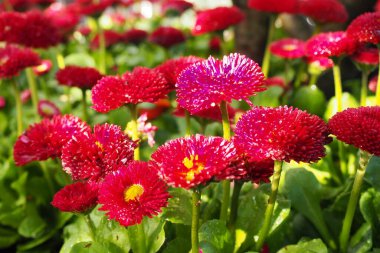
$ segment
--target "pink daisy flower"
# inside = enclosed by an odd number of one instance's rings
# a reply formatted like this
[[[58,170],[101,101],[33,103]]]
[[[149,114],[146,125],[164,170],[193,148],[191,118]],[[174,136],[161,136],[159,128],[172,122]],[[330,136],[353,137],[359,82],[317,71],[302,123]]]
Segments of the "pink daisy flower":
[[[379,23],[380,16],[380,12],[374,12],[372,13],[365,13],[359,16],[354,20],[350,24],[347,29],[347,35],[351,38],[359,42],[366,43],[371,43],[376,45],[380,44],[380,21]]]
[[[219,174],[225,169],[226,169],[230,161],[236,154],[236,150],[232,143],[220,137],[208,137],[201,135],[196,135],[190,137],[171,140],[158,148],[151,156],[151,163],[153,168],[158,171],[161,178],[169,185],[175,187],[183,187],[181,188],[189,189],[208,182],[215,176]]]
[[[369,65],[376,66],[379,64],[379,51],[377,48],[369,47],[371,48],[367,47],[363,46],[364,47],[360,47],[352,56],[352,59],[357,63],[365,65]]]
[[[163,2],[161,8],[163,14],[170,15],[176,16],[181,14],[185,11],[193,7],[193,4],[187,1],[181,0],[167,0]]]
[[[298,0],[298,13],[310,17],[316,21],[322,23],[327,23],[332,22],[343,23],[347,21],[348,17],[348,13],[343,4],[338,0]]]
[[[224,57],[221,61],[210,56],[208,59],[191,65],[181,72],[177,80],[177,100],[179,105],[189,111],[190,113],[195,114],[200,111],[208,109],[212,107],[219,106],[222,101],[231,102],[232,99],[239,100],[246,100],[251,96],[258,92],[265,90],[263,83],[264,77],[258,64],[246,56],[235,53]]]
[[[144,217],[151,217],[155,216],[161,212],[161,208],[166,207],[168,202],[169,194],[167,190],[167,186],[159,178],[156,172],[148,167],[148,164],[144,162],[134,162],[125,167],[120,167],[120,169],[108,175],[105,179],[101,186],[99,196],[99,203],[103,206],[98,210],[107,211],[106,215],[111,219],[115,220],[124,226],[129,226],[141,223]]]
[[[281,58],[290,59],[295,59],[303,57],[305,54],[305,42],[301,40],[297,39],[290,38],[286,38],[271,43],[270,48],[271,53]]]
[[[88,180],[97,182],[103,180],[106,175],[113,171],[116,171],[120,166],[125,165],[133,160],[133,152],[137,145],[128,136],[124,134],[120,127],[115,125],[104,124],[102,125],[95,125],[93,134],[89,132],[79,133],[73,136],[63,148],[61,157],[63,169],[75,180]]]
[[[46,100],[39,100],[37,110],[38,108],[38,111],[39,115],[45,118],[51,118],[55,116],[56,115],[60,115],[61,113],[59,109],[53,102]]]
[[[242,151],[247,153],[253,160],[260,161],[270,159],[277,161],[284,161],[288,162],[292,160],[299,162],[315,162],[325,155],[324,145],[330,141],[328,127],[318,116],[311,115],[304,111],[290,107],[285,106],[274,108],[257,107],[245,113],[241,118],[236,125],[234,142],[237,148]]]
[[[282,0],[284,1],[270,0],[263,1],[261,0],[248,0],[248,7],[259,11],[269,12],[276,13],[284,13],[282,12],[291,13],[295,13],[297,12],[297,8],[296,8],[298,4],[297,0]]]
[[[97,82],[99,80],[103,77],[102,75],[97,69],[89,67],[69,66],[68,66],[63,69],[60,69],[56,74],[56,78],[59,83],[63,85],[81,88],[82,89],[91,89]]]
[[[38,65],[34,67],[32,67],[33,71],[37,76],[41,76],[47,74],[51,69],[53,65],[51,61],[49,60],[42,60],[40,65]]]

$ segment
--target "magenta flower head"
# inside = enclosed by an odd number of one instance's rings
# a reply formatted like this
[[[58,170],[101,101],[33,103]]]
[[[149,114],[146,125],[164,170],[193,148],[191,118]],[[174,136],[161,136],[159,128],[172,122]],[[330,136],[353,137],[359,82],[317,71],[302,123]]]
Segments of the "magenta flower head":
[[[231,102],[232,99],[239,100],[243,99],[247,100],[251,96],[258,92],[265,90],[264,84],[264,76],[259,65],[252,60],[245,56],[235,53],[224,57],[220,60],[210,57],[206,60],[191,65],[180,74],[177,80],[177,100],[180,106],[184,108],[193,114],[211,107],[219,106],[222,101]]]
[[[328,125],[331,130],[331,133],[335,135],[338,140],[354,146],[371,154],[378,156],[380,155],[380,106],[374,106],[370,107],[350,108],[336,114],[329,120]]]
[[[48,7],[48,8],[44,10],[44,15],[51,20],[54,26],[58,29],[61,36],[63,36],[67,37],[74,30],[76,26],[80,21],[80,16],[78,12],[69,6],[66,5],[59,2],[56,2]]]
[[[290,59],[295,59],[303,57],[305,54],[305,42],[301,40],[292,38],[285,38],[271,43],[270,48],[271,53],[281,58]]]
[[[291,107],[284,106],[275,108],[257,107],[247,112],[241,117],[236,126],[234,142],[236,147],[250,156],[252,160],[259,161],[269,159],[288,162],[292,160],[299,162],[315,162],[325,155],[324,145],[332,141],[328,136],[329,133],[328,128],[324,121],[317,116],[308,114],[307,112]]]
[[[155,103],[157,100],[166,96],[170,89],[168,83],[163,74],[156,70],[143,67],[137,67],[131,72],[125,73],[122,77],[112,76],[108,76],[100,79],[92,89],[92,95],[93,107],[96,111],[105,113],[111,110],[116,109],[125,104],[131,103],[136,104],[144,102]]]
[[[357,43],[352,39],[347,36],[346,32],[340,31],[336,31],[338,32],[333,32],[321,33],[314,36],[307,41],[306,46],[306,55],[310,57],[338,57],[344,55],[349,55],[353,53],[357,47]]]
[[[102,125],[95,125],[93,134],[89,132],[79,133],[73,136],[69,142],[64,147],[62,151],[62,165],[64,170],[75,180],[87,180],[99,182],[103,180],[106,175],[113,171],[116,171],[120,166],[125,165],[133,160],[133,152],[137,145],[137,144],[124,134],[120,127],[115,125],[104,124]]]
[[[307,16],[311,17],[315,21],[321,23],[331,23],[329,22],[343,23],[347,21],[348,15],[347,11],[342,3],[338,0],[298,0],[298,13]]]
[[[219,7],[212,9],[204,10],[197,13],[195,25],[192,31],[192,35],[199,35],[211,32],[221,31],[226,29],[231,26],[235,25],[241,22],[245,17],[242,11],[236,6],[230,7]]]
[[[173,27],[159,27],[153,31],[149,37],[149,41],[156,44],[166,48],[169,48],[175,45],[182,43],[186,40],[184,33],[180,30]]]
[[[371,13],[365,13],[359,16],[354,20],[350,24],[347,29],[347,33],[349,37],[359,42],[366,43],[371,43],[376,45],[380,44],[380,12],[375,12]]]
[[[141,223],[144,217],[152,217],[160,213],[162,208],[167,206],[169,195],[166,185],[158,176],[156,171],[149,168],[147,162],[140,162],[134,161],[127,166],[120,167],[119,170],[112,173],[107,176],[101,186],[99,197],[99,203],[103,206],[98,210],[107,211],[106,215],[111,219],[115,220],[124,226],[129,226]]]
[[[180,187],[188,189],[205,184],[227,167],[230,161],[236,154],[236,150],[232,143],[220,137],[208,137],[201,135],[197,135],[185,138],[180,138],[172,140],[159,147],[151,156],[151,164],[154,169],[157,170],[161,178],[169,185],[175,187]]]
[[[177,16],[181,14],[185,11],[193,7],[193,4],[187,1],[181,0],[167,0],[163,2],[161,7],[162,11],[162,13],[171,16]]]
[[[97,82],[99,80],[103,77],[102,75],[97,69],[89,67],[69,66],[68,66],[63,69],[60,69],[56,74],[56,78],[58,82],[62,85],[81,88],[82,89],[91,89]]]
[[[55,116],[56,115],[60,115],[61,113],[59,109],[53,102],[46,100],[39,100],[37,110],[38,108],[38,111],[39,115],[45,118],[51,118]]]
[[[259,0],[248,0],[248,7],[259,11],[277,13],[296,13],[297,11],[298,0],[285,0],[281,1],[273,0],[265,0],[267,1]]]
[[[14,146],[14,159],[17,166],[21,166],[34,161],[40,161],[52,158],[60,157],[62,152],[62,148],[70,139],[73,135],[90,131],[90,127],[78,118],[71,115],[58,115],[50,119],[46,119],[29,127],[26,132],[19,136]]]
[[[5,47],[0,49],[0,79],[6,78],[10,78],[18,75],[20,71],[24,70],[26,68],[38,65],[40,64],[40,59],[38,55],[31,50],[27,48],[20,48],[12,45],[8,45]]]
[[[379,51],[378,49],[374,47],[369,47],[363,46],[359,48],[358,48],[354,54],[352,56],[352,60],[357,63],[359,64],[376,67],[379,63]]]
[[[194,63],[204,60],[205,59],[194,56],[184,56],[186,57],[182,57],[174,59],[170,59],[166,61],[160,65],[155,68],[162,73],[165,77],[168,82],[168,84],[173,90],[175,87],[176,82],[177,84],[177,79],[180,73],[187,67],[193,64]]]
[[[148,36],[148,34],[145,30],[137,29],[131,29],[122,34],[122,40],[126,43],[139,44],[146,40]]]
[[[60,211],[65,212],[82,213],[86,213],[92,210],[97,204],[98,198],[99,187],[97,183],[89,182],[76,182],[66,186],[59,191],[55,194],[51,203],[54,207],[58,208]]]

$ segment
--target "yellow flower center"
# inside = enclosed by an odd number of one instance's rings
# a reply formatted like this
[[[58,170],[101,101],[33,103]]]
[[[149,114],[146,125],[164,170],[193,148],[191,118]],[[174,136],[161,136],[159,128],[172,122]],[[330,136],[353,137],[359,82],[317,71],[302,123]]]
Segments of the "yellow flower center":
[[[185,157],[182,162],[184,166],[188,169],[190,169],[185,173],[184,173],[186,180],[189,181],[193,180],[197,174],[198,175],[204,168],[204,164],[198,161],[199,158],[198,155],[190,155],[190,157]]]
[[[46,71],[48,68],[49,67],[45,64],[40,64],[42,65],[38,65],[36,68],[37,71],[40,72]]]
[[[288,44],[283,46],[283,50],[288,51],[292,51],[298,48],[297,47],[296,45]]]
[[[98,141],[95,142],[95,143],[98,148],[102,151],[104,151],[103,145]]]
[[[134,201],[139,199],[144,192],[144,187],[139,184],[133,184],[126,189],[124,193],[124,199],[127,203],[128,202],[132,200]]]

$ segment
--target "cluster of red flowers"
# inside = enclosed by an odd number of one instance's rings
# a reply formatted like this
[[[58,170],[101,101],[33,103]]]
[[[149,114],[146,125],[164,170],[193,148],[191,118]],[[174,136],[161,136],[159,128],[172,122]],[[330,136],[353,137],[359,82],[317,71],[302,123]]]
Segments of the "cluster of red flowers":
[[[18,75],[19,72],[25,68],[35,66],[40,64],[40,59],[38,55],[31,50],[26,48],[20,48],[12,45],[8,45],[5,47],[0,49],[0,78],[9,78]]]

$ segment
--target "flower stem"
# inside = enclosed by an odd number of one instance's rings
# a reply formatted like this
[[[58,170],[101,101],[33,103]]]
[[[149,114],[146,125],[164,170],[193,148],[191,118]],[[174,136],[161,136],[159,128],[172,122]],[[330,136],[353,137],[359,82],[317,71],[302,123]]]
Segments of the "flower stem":
[[[45,162],[39,162],[43,175],[47,183],[51,196],[53,196],[55,193],[55,189],[53,183],[53,178],[52,178],[48,167],[47,167]]]
[[[223,181],[222,182],[223,190],[222,207],[221,205],[220,220],[221,220],[226,222],[227,220],[229,203],[230,201],[230,182],[229,180],[225,180]],[[227,107],[227,103],[224,101],[222,101],[220,106],[222,115],[223,136],[225,140],[230,140],[231,138],[229,117]]]
[[[350,196],[345,216],[343,222],[343,226],[340,235],[339,239],[340,243],[340,251],[343,253],[347,252],[348,243],[353,219],[356,209],[360,194],[361,186],[363,182],[363,179],[365,172],[370,156],[369,154],[363,151],[359,151],[360,155],[359,166],[356,172],[352,190]]]
[[[341,112],[343,108],[342,99],[342,89],[341,74],[339,64],[334,62],[333,69],[334,83],[335,91],[335,95],[337,106],[337,112]]]
[[[81,89],[82,91],[82,102],[83,116],[82,116],[84,121],[87,121],[88,119],[87,103],[86,96],[86,89]]]
[[[379,67],[378,73],[378,77],[376,90],[375,97],[376,101],[376,105],[380,105],[380,69]],[[379,51],[379,61],[380,59],[380,45],[378,45]]]
[[[238,210],[239,198],[240,192],[242,188],[243,184],[243,182],[239,181],[235,181],[232,195],[231,202],[230,210],[231,210],[230,214],[229,227],[233,229],[234,231],[235,223],[237,218]]]
[[[138,244],[139,252],[137,253],[143,253],[147,252],[146,249],[146,243],[144,227],[144,221],[142,221],[140,225],[139,223],[137,226],[137,230]]]
[[[186,129],[185,132],[185,136],[190,136],[191,134],[191,128],[190,115],[188,111],[186,109],[185,112],[185,125]]]
[[[132,126],[132,140],[134,141],[138,141],[139,139],[138,129],[138,125],[137,118],[138,118],[137,113],[138,115],[137,109],[137,105],[135,104],[130,104],[130,110],[132,118],[131,120]],[[134,160],[140,160],[140,151],[139,146],[137,146],[134,151]]]
[[[265,77],[268,77],[270,65],[270,52],[269,48],[270,44],[272,41],[274,33],[275,27],[275,25],[274,24],[277,16],[275,15],[270,15],[269,28],[268,33],[265,50],[262,65],[262,71]]]
[[[305,70],[306,64],[302,62],[299,66],[297,71],[296,78],[294,84],[294,88],[296,89],[300,87],[303,75]]]
[[[364,70],[362,72],[361,84],[361,88],[360,105],[362,106],[366,106],[367,93],[368,75],[369,75],[368,71]]]
[[[90,234],[91,237],[93,241],[95,241],[96,235],[96,229],[94,224],[89,214],[84,214],[83,217],[88,227]]]
[[[316,85],[318,78],[319,75],[317,74],[312,74],[310,77],[309,82],[309,86],[314,85]]]
[[[285,59],[285,85],[289,85],[291,80],[290,79],[290,61],[287,59]]]
[[[99,21],[98,19],[97,25],[99,37],[99,70],[102,74],[106,74],[106,44],[104,30],[103,30]]]
[[[199,238],[198,236],[199,224],[200,208],[201,192],[198,188],[193,190],[192,199],[192,218],[191,233],[192,253],[199,253]]]
[[[258,239],[256,243],[256,251],[260,251],[264,243],[269,232],[272,219],[273,212],[277,196],[280,179],[281,175],[282,165],[282,161],[275,161],[274,166],[274,172],[271,185],[271,194],[269,198],[267,207],[266,207],[263,225],[260,230],[258,235]]]
[[[16,105],[17,121],[17,134],[20,135],[22,134],[23,130],[23,125],[22,121],[23,119],[22,108],[22,104],[19,90],[18,89],[16,81],[13,78],[12,83],[14,93]]]
[[[38,96],[36,80],[33,72],[31,68],[26,68],[25,70],[28,83],[30,91],[31,91],[32,103],[35,111],[35,115],[36,121],[39,121],[40,118],[38,112]]]

